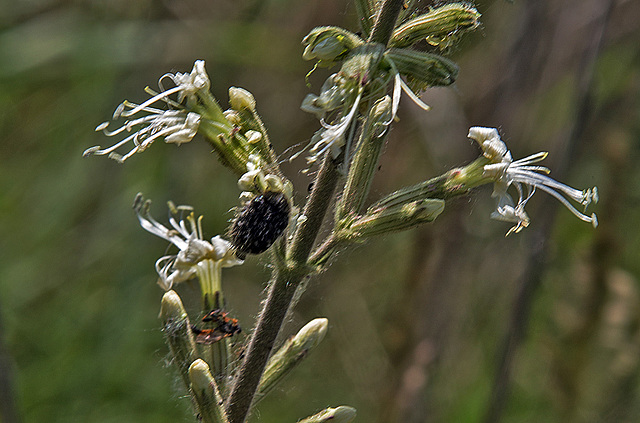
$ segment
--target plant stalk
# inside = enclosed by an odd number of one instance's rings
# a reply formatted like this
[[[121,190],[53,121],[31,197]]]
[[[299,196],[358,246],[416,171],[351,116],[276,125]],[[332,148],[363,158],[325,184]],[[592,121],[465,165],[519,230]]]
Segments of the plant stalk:
[[[307,219],[298,226],[285,264],[275,269],[267,299],[260,315],[254,332],[250,340],[244,360],[239,370],[227,403],[227,412],[230,423],[243,423],[247,417],[261,377],[274,344],[299,284],[310,273],[306,263],[327,210],[339,179],[338,161],[333,160],[329,151],[324,160],[313,189],[303,214]]]
[[[368,40],[368,42],[379,43],[387,45],[395,28],[397,19],[402,9],[405,0],[385,0],[376,19],[374,27]]]
[[[254,332],[250,340],[244,360],[235,379],[226,407],[229,423],[243,423],[248,415],[263,372],[276,339],[299,285],[308,275],[310,270],[307,263],[310,254],[339,180],[339,168],[340,160],[333,160],[330,152],[327,152],[310,196],[303,213],[305,220],[300,222],[286,256],[285,263],[276,267],[267,299],[260,315]],[[404,0],[384,0],[369,41],[386,45],[390,39]]]

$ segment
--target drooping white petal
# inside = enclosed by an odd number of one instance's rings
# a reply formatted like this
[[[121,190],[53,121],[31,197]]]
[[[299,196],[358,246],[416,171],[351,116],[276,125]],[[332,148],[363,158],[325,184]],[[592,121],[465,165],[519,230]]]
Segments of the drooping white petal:
[[[337,158],[346,142],[345,134],[353,120],[357,110],[361,97],[362,93],[359,93],[347,115],[342,117],[336,124],[330,125],[321,120],[321,123],[324,129],[320,134],[318,139],[310,150],[311,155],[308,159],[309,162],[316,162],[329,148],[333,159]]]

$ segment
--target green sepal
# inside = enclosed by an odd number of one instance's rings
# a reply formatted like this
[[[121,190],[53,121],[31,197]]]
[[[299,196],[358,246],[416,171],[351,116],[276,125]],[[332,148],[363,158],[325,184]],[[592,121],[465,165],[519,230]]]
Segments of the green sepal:
[[[329,321],[325,318],[316,318],[308,323],[294,336],[286,341],[282,347],[270,358],[264,371],[258,389],[254,398],[254,402],[258,401],[271,391],[280,381],[302,362],[303,359],[308,356],[309,351],[316,347],[325,337]]]
[[[336,205],[335,211],[336,221],[340,220],[350,213],[359,213],[369,193],[372,180],[378,166],[379,160],[386,137],[387,129],[392,120],[392,99],[387,95],[377,101],[371,108],[364,124],[352,163],[350,167],[344,190]]]
[[[410,87],[416,92],[422,91],[428,87],[435,86],[445,86],[450,85],[456,80],[459,69],[455,62],[439,55],[408,49],[392,48],[385,52],[385,58],[392,62],[398,71],[405,76]]]
[[[188,373],[190,364],[198,357],[195,340],[192,331],[188,316],[179,296],[175,291],[171,290],[165,293],[161,302],[160,318],[163,323],[163,330],[166,341],[170,349],[173,364],[175,364],[183,381],[188,390],[190,383]]]
[[[370,34],[374,24],[375,20],[380,8],[381,0],[356,0],[355,3],[356,7],[356,11],[359,18],[360,24],[364,37],[367,38]]]
[[[444,209],[445,201],[440,199],[425,199],[410,202],[396,206],[370,211],[366,214],[355,219],[346,227],[338,232],[339,236],[345,236],[347,239],[355,241],[373,236],[406,230],[421,224],[434,221],[441,214]]]

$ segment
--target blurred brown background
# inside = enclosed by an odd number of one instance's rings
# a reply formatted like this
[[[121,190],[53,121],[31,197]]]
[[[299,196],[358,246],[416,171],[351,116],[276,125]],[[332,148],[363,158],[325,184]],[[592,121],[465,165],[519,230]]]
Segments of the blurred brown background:
[[[341,254],[330,270],[312,280],[287,329],[291,333],[313,317],[328,316],[331,326],[326,340],[278,390],[261,403],[254,422],[293,422],[328,406],[347,404],[358,408],[359,422],[635,422],[640,420],[639,377],[640,343],[640,168],[635,164],[640,154],[640,3],[636,0],[513,1],[477,1],[484,25],[449,53],[462,67],[455,87],[430,90],[422,97],[433,109],[426,114],[404,98],[372,194],[372,199],[472,160],[479,152],[465,137],[470,125],[497,126],[517,159],[547,149],[553,176],[581,189],[597,185],[602,199],[596,208],[601,226],[594,230],[540,192],[528,205],[533,224],[519,235],[503,238],[509,225],[487,219],[493,207],[490,186],[451,204],[435,223],[411,232],[380,238]],[[214,94],[224,103],[231,84],[252,90],[276,148],[282,151],[295,144],[308,142],[319,122],[298,109],[307,91],[304,76],[313,65],[302,61],[300,40],[313,26],[333,24],[357,30],[354,5],[345,1],[151,1],[76,1],[35,0],[6,3],[0,13],[0,422],[190,422],[189,405],[170,366],[157,317],[162,291],[156,286],[153,265],[167,245],[141,230],[130,207],[136,191],[154,199],[154,216],[164,217],[166,200],[193,205],[204,217],[208,237],[225,231],[238,195],[234,178],[219,165],[202,139],[180,148],[158,144],[122,165],[103,158],[81,158],[84,148],[112,141],[92,131],[124,98],[137,102],[147,98],[142,89],[169,71],[189,72],[195,59],[206,59]],[[224,271],[224,286],[230,306],[248,330],[255,318],[268,276],[265,260],[250,258],[246,265]],[[310,178],[298,172],[304,165],[300,159],[287,168],[303,200]],[[320,69],[309,79],[316,94],[328,72]],[[196,308],[196,288],[185,284],[179,291]]]

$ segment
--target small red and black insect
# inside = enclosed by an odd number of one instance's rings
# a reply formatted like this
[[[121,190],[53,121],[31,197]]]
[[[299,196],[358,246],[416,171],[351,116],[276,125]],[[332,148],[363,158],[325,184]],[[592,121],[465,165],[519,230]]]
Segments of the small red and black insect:
[[[231,241],[236,250],[236,255],[242,259],[248,254],[259,254],[267,250],[282,234],[288,225],[291,206],[285,194],[281,192],[266,191],[261,194],[255,196],[240,209],[229,230]]]
[[[192,330],[196,337],[196,343],[203,344],[209,345],[217,342],[223,339],[242,332],[237,319],[229,317],[227,312],[217,309],[210,312],[202,318],[202,322],[215,324],[215,327],[208,329],[200,329],[195,326],[192,326]]]

